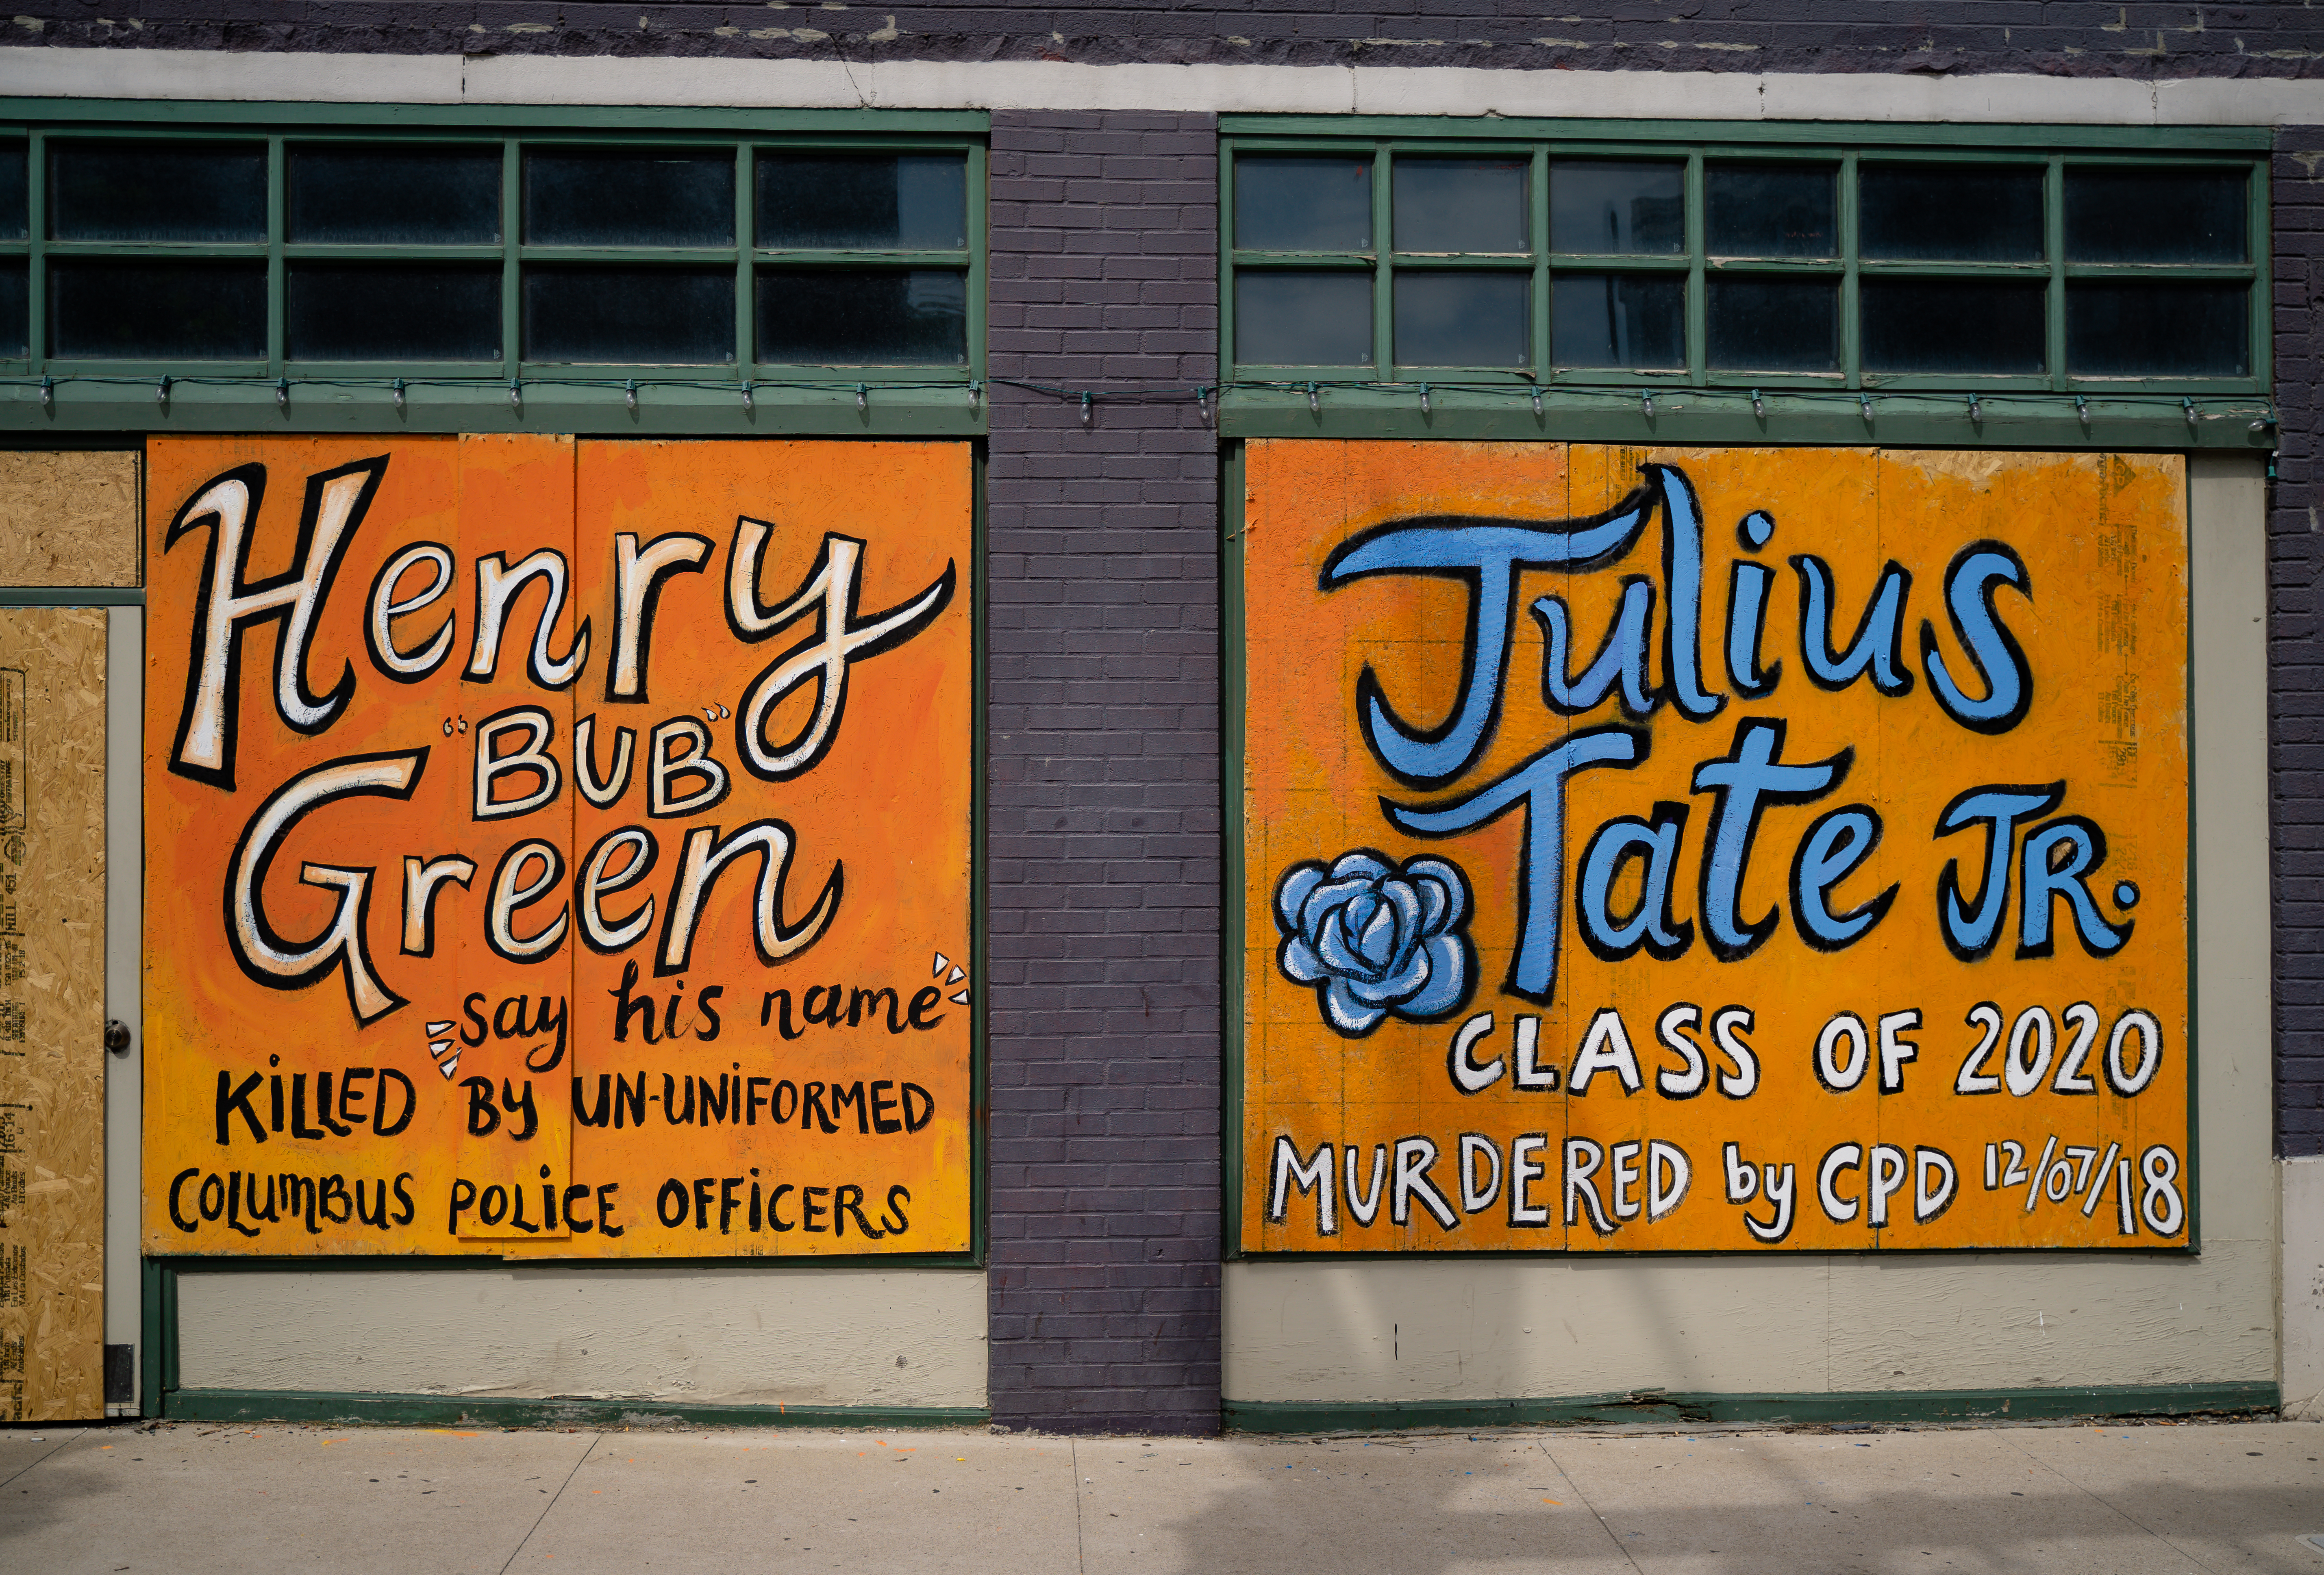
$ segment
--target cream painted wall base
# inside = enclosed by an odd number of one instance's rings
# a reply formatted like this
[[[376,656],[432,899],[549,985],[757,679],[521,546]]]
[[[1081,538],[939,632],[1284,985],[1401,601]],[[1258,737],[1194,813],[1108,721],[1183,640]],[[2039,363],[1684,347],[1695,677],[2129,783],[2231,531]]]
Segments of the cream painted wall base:
[[[1238,1402],[1405,1402],[1566,1397],[1655,1389],[1685,1394],[1790,1394],[2268,1383],[2277,1378],[2279,1181],[2273,1160],[2265,725],[2265,539],[2263,473],[2249,458],[2195,456],[2189,464],[2192,628],[2201,1249],[2198,1255],[2021,1254],[1250,1261],[1227,1266],[1224,1395]],[[2296,1228],[2294,1166],[2283,1166],[2285,1395],[2292,1393],[2292,1232],[2304,1230],[2307,1294],[2300,1347],[2307,1395],[2324,1385],[2324,1162],[2298,1169]]]
[[[2282,1237],[2282,1401],[2284,1419],[2324,1422],[2324,1156],[2283,1161],[2281,1165]]]
[[[678,1268],[619,1266],[184,1272],[179,1280],[180,1384],[182,1388],[533,1398],[592,1397],[701,1405],[983,1407],[987,1402],[985,1276],[982,1270],[879,1270],[756,1266]]]

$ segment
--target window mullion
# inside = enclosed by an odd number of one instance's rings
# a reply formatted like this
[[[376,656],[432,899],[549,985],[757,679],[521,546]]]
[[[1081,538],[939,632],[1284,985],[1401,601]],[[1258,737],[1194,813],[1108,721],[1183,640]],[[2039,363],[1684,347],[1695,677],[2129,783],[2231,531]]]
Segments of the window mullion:
[[[1373,376],[1385,381],[1395,376],[1393,301],[1394,279],[1390,259],[1393,250],[1391,155],[1387,143],[1375,143],[1372,166],[1372,234],[1370,237],[1373,258]]]
[[[1862,327],[1858,235],[1857,172],[1858,155],[1852,151],[1843,153],[1840,168],[1837,203],[1838,240],[1843,268],[1841,285],[1841,362],[1846,387],[1860,391],[1863,386],[1862,364]]]
[[[521,146],[516,138],[503,141],[501,213],[503,272],[501,295],[504,376],[513,379],[518,374],[521,355],[521,281],[519,259],[520,230],[521,219]]]
[[[2047,296],[2045,351],[2049,387],[2061,391],[2069,386],[2069,370],[2066,364],[2067,327],[2066,269],[2063,201],[2063,160],[2055,156],[2046,161],[2044,181],[2044,244],[2049,264]]]
[[[1549,271],[1548,158],[1546,144],[1536,143],[1529,164],[1528,201],[1528,239],[1533,253],[1531,341],[1536,385],[1549,383],[1555,374],[1551,323],[1553,281]]]
[[[30,368],[37,374],[46,370],[50,340],[48,323],[46,253],[47,165],[44,132],[33,128],[27,136],[27,270]]]
[[[1683,219],[1688,261],[1685,340],[1688,382],[1698,388],[1708,384],[1707,331],[1706,230],[1703,155],[1699,149],[1687,152],[1684,173]]]
[[[267,246],[266,343],[268,373],[278,378],[283,375],[287,354],[287,268],[284,251],[287,227],[286,158],[283,137],[277,135],[267,138],[266,200]]]
[[[748,380],[756,365],[755,301],[755,143],[742,138],[736,149],[735,234],[738,251],[735,281],[735,364],[739,376]]]

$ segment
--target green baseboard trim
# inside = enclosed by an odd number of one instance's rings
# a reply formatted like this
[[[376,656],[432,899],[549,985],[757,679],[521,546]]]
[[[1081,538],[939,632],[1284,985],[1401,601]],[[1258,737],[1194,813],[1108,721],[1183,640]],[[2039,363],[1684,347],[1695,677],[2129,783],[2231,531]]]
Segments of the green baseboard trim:
[[[675,1404],[646,1400],[582,1397],[520,1398],[228,1389],[175,1389],[162,1395],[160,1415],[171,1420],[324,1423],[328,1425],[477,1426],[503,1428],[610,1428],[633,1426],[807,1427],[855,1431],[984,1426],[991,1414],[983,1407],[942,1407]]]
[[[1788,1424],[1894,1423],[2263,1414],[2278,1409],[2281,1391],[2274,1382],[1974,1390],[1874,1391],[1786,1394],[1675,1394],[1657,1391],[1563,1397],[1463,1401],[1311,1403],[1226,1400],[1222,1405],[1224,1425],[1231,1432],[1275,1434],[1473,1429],[1529,1425],[1600,1426],[1635,1423],[1674,1425],[1727,1423]]]

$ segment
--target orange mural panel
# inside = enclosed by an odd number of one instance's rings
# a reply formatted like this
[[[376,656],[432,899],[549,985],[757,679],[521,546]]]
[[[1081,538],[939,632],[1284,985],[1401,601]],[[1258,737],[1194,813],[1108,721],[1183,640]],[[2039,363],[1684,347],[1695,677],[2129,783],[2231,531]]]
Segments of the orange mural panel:
[[[1240,1241],[1255,1252],[2186,1248],[2191,1240],[2185,476],[2176,456],[1852,450],[1669,450],[1515,444],[1255,442],[1246,450]]]
[[[171,438],[150,447],[147,775],[147,1250],[162,1253],[437,1253],[511,1257],[822,1256],[966,1251],[973,1237],[971,469],[962,444],[611,442],[523,436],[401,439]]]

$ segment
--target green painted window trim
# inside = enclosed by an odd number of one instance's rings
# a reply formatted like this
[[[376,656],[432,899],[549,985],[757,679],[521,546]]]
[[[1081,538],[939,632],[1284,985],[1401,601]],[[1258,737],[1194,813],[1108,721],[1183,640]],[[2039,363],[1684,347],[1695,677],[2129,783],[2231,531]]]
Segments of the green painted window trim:
[[[1320,1402],[1225,1400],[1222,1420],[1227,1431],[1259,1434],[1346,1433],[1417,1430],[1465,1431],[1492,1427],[1735,1424],[1775,1426],[1858,1425],[2189,1416],[2248,1417],[2273,1414],[2281,1405],[2280,1386],[2268,1380],[2043,1388],[1774,1393],[1675,1393],[1658,1390],[1558,1397],[1476,1400]]]
[[[1864,442],[2059,447],[2273,447],[2274,434],[2269,276],[2268,135],[2264,128],[1992,127],[1474,120],[1240,115],[1222,117],[1219,161],[1221,432],[1231,436],[1560,437],[1609,441]],[[2045,260],[2033,264],[1896,262],[1858,257],[1855,225],[1856,168],[1867,156],[1888,162],[2014,165],[2044,171]],[[2099,266],[2064,260],[2061,178],[2066,166],[2240,167],[2246,180],[2246,262],[2234,265]],[[1863,371],[1857,281],[1870,277],[1956,279],[2020,277],[2045,281],[2046,372],[2033,375],[1869,375]],[[2075,377],[2065,366],[2065,286],[2070,278],[2235,281],[2247,290],[2245,377]],[[1394,251],[1390,197],[1393,160],[1404,153],[1473,153],[1524,158],[1529,164],[1531,245],[1523,256],[1407,257]],[[1325,255],[1238,250],[1234,237],[1234,163],[1240,153],[1362,153],[1372,159],[1371,249]],[[1673,255],[1567,256],[1548,251],[1545,193],[1550,159],[1646,156],[1684,163],[1686,245]],[[1532,369],[1405,367],[1393,362],[1392,284],[1397,272],[1422,268],[1527,272]],[[1372,359],[1362,366],[1243,366],[1233,360],[1238,272],[1317,266],[1361,270],[1372,278]],[[1728,158],[1815,159],[1838,170],[1838,257],[1733,260],[1709,257],[1703,231],[1705,162]],[[1550,290],[1559,272],[1610,271],[1683,273],[1687,281],[1684,366],[1665,371],[1555,367],[1549,357]],[[1747,272],[1756,276],[1834,279],[1840,288],[1840,372],[1828,374],[1716,370],[1708,365],[1708,280]]]
[[[23,139],[28,175],[28,237],[0,243],[0,266],[21,260],[27,271],[30,355],[0,362],[0,431],[567,432],[586,435],[842,435],[968,438],[985,432],[987,116],[981,113],[916,113],[120,103],[19,99],[0,103],[0,139]],[[266,151],[269,225],[264,241],[219,244],[58,242],[45,235],[46,143],[55,138],[260,143]],[[263,261],[269,270],[266,355],[249,362],[70,361],[47,355],[47,262],[51,257]],[[288,262],[309,257],[357,262],[498,262],[503,270],[500,357],[486,363],[296,363],[286,358],[284,308]],[[503,160],[502,241],[447,246],[290,244],[285,239],[286,145],[501,145]],[[734,360],[700,365],[526,363],[521,356],[520,270],[525,262],[592,261],[717,266],[735,271]],[[525,244],[518,220],[521,150],[556,146],[727,151],[735,158],[736,245],[709,248],[571,248]],[[776,364],[757,360],[754,276],[757,267],[789,263],[954,267],[967,273],[966,360],[950,366]],[[968,244],[953,251],[758,248],[752,245],[754,159],[761,151],[957,152],[966,159]]]

